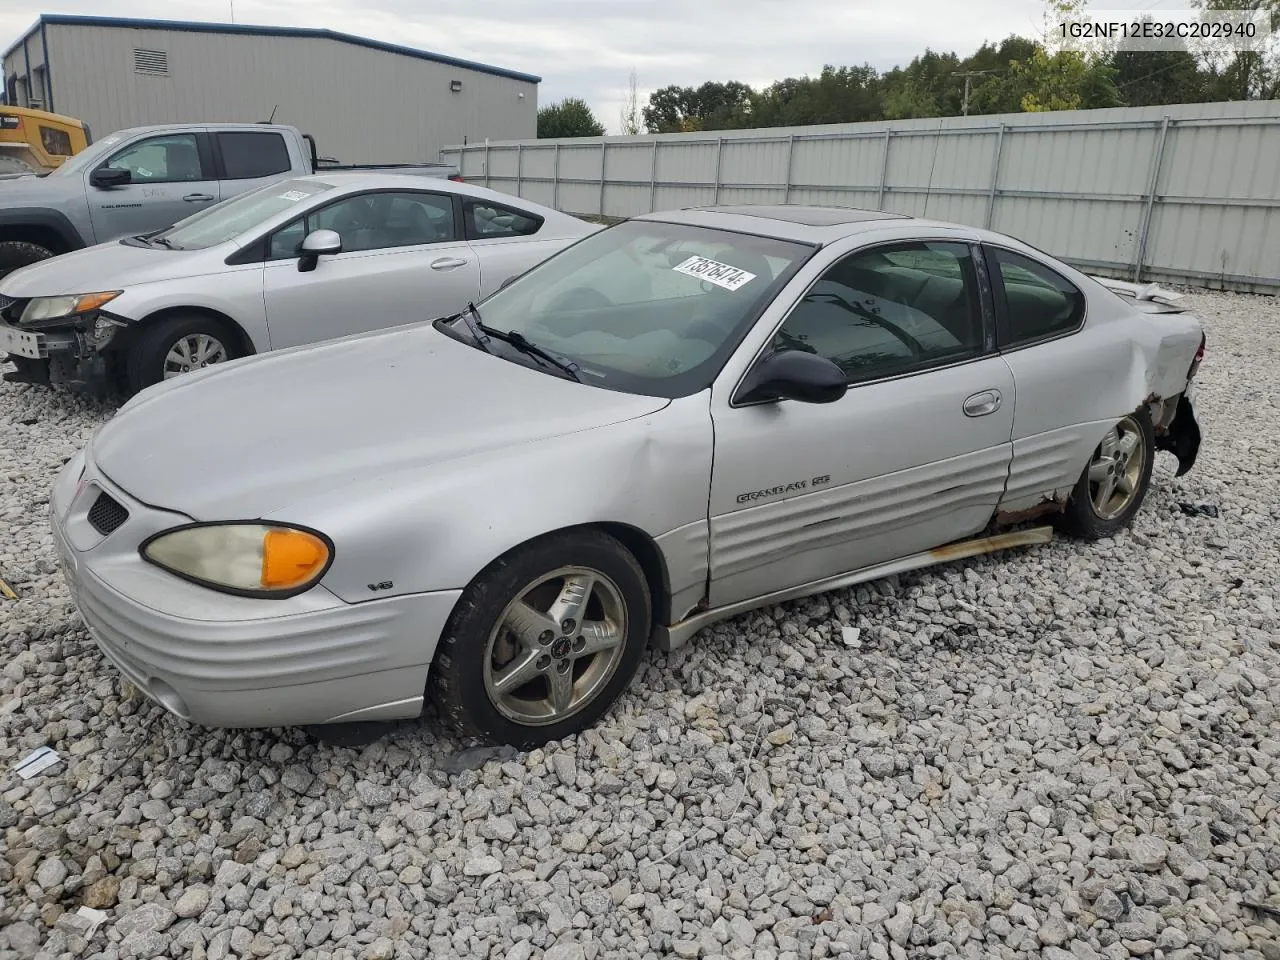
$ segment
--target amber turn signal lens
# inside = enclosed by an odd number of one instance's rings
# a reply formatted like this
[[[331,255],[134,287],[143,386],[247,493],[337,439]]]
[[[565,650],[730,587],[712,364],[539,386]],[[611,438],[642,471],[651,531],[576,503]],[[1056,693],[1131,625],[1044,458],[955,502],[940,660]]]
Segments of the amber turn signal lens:
[[[261,583],[264,589],[285,589],[305,583],[324,567],[330,557],[328,547],[320,538],[299,530],[278,528],[269,530],[264,534]]]

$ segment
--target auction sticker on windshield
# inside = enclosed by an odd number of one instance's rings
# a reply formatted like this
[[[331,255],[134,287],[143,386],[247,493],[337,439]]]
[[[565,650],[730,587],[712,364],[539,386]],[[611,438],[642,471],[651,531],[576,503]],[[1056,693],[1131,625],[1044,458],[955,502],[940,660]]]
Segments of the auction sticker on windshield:
[[[735,291],[754,279],[757,275],[725,263],[698,256],[693,256],[672,268],[677,272],[707,281],[730,291]]]

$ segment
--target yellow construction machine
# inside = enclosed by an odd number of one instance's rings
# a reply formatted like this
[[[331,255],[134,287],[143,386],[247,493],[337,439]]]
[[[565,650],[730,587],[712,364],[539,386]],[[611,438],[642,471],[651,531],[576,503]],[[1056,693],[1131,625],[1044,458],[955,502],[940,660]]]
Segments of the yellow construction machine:
[[[69,157],[83,150],[92,140],[88,127],[78,119],[29,108],[0,105],[0,178],[45,174],[57,168]]]

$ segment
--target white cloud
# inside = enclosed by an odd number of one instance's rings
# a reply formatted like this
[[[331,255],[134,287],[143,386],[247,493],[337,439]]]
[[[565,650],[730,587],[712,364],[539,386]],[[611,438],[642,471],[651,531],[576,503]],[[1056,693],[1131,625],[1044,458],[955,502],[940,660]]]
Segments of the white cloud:
[[[907,62],[926,48],[969,54],[985,41],[998,41],[1011,33],[1030,34],[1040,29],[1043,6],[1040,0],[724,0],[472,0],[468,3],[424,3],[420,0],[114,0],[108,11],[101,0],[62,0],[55,12],[174,19],[230,21],[233,2],[236,22],[289,26],[323,27],[517,69],[544,77],[538,99],[542,105],[570,96],[584,97],[610,130],[617,130],[630,70],[637,70],[642,104],[651,90],[671,84],[696,85],[708,80],[738,80],[760,87],[780,78],[818,73],[824,64],[853,65],[868,62],[882,70]],[[8,0],[0,12],[0,46],[7,47],[47,8],[37,0]],[[1186,0],[1141,0],[1141,7],[1181,6]]]

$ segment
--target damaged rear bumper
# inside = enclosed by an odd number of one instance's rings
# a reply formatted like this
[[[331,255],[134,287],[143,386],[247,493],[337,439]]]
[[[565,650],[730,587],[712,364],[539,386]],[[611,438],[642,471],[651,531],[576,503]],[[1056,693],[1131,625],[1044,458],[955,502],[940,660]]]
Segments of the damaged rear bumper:
[[[1189,386],[1183,395],[1179,397],[1174,418],[1166,428],[1157,432],[1155,448],[1174,454],[1180,464],[1174,476],[1182,476],[1191,470],[1196,461],[1201,444],[1202,436],[1196,407],[1194,386]]]

